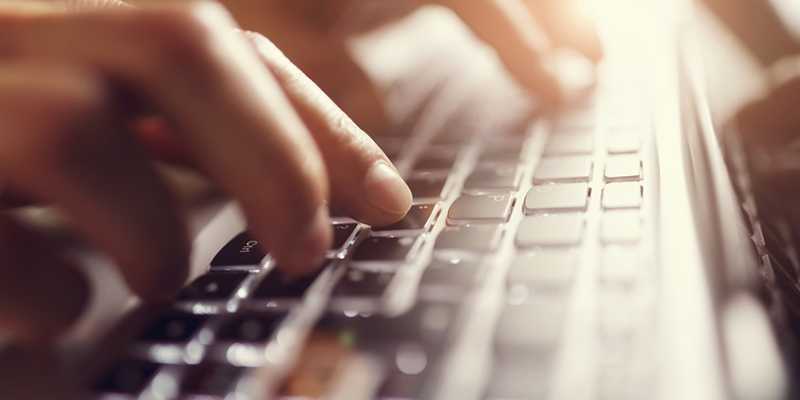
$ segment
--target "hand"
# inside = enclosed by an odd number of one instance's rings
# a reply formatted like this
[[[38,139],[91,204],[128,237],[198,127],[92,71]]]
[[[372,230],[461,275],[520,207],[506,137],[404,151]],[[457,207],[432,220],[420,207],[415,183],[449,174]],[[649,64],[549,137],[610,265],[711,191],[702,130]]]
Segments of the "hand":
[[[376,226],[398,221],[411,205],[411,193],[382,151],[338,108],[264,37],[241,33],[223,7],[208,2],[134,8],[112,0],[84,8],[85,1],[75,0],[65,10],[28,2],[5,4],[0,9],[0,173],[7,193],[58,206],[84,235],[114,257],[131,289],[147,301],[172,296],[186,280],[189,245],[180,208],[146,155],[165,143],[176,142],[187,159],[239,200],[255,234],[287,272],[302,273],[319,266],[331,239],[326,200],[356,219]],[[88,295],[87,284],[72,263],[6,214],[0,220],[0,326],[19,339],[36,341],[54,336],[80,314]]]
[[[558,103],[562,95],[558,83],[543,65],[542,54],[553,47],[568,47],[576,49],[592,60],[597,60],[603,55],[593,19],[581,0],[411,0],[378,0],[380,6],[387,9],[388,19],[400,17],[410,12],[423,3],[436,3],[449,7],[467,24],[478,37],[495,48],[501,60],[522,85],[530,89],[548,103]],[[383,115],[380,98],[365,74],[349,55],[342,36],[334,33],[348,12],[365,4],[368,0],[221,0],[245,28],[266,34],[346,112],[369,132],[380,130]]]

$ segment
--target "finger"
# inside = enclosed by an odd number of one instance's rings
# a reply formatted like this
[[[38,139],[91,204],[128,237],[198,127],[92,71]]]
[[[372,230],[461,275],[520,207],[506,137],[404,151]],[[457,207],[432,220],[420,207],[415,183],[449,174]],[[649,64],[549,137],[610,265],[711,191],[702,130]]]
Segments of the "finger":
[[[170,7],[112,12],[88,12],[71,15],[51,15],[32,17],[0,16],[0,53],[52,57],[68,57],[95,66],[116,79],[128,89],[151,101],[173,124],[190,154],[206,173],[239,199],[255,233],[279,262],[298,271],[315,268],[321,262],[331,239],[324,200],[328,194],[326,173],[318,148],[273,77],[242,38],[231,34],[235,25],[221,6],[210,3],[199,3],[180,7]]]
[[[474,1],[452,0],[436,0],[452,9],[472,30],[479,38],[494,48],[506,67],[522,85],[534,91],[544,100],[551,103],[559,103],[562,97],[561,89],[557,81],[545,68],[540,55],[550,47],[549,40],[520,0],[482,0]]]
[[[525,4],[549,37],[557,47],[568,47],[579,51],[588,58],[594,61],[599,61],[603,55],[603,49],[597,31],[597,27],[593,13],[586,0],[524,0]]]
[[[381,132],[386,128],[388,119],[384,110],[382,98],[366,73],[354,60],[344,42],[344,38],[332,35],[331,31],[345,9],[354,7],[349,0],[341,0],[320,2],[286,1],[279,0],[251,1],[222,0],[232,12],[244,29],[260,32],[270,39],[296,65],[309,77],[348,115],[367,132]]]
[[[88,300],[88,285],[85,279],[72,264],[56,255],[45,242],[4,216],[0,216],[0,327],[18,341],[37,343],[52,339],[69,326],[80,314]]]
[[[119,265],[130,287],[144,299],[159,299],[173,295],[185,281],[188,271],[188,243],[183,221],[177,206],[153,169],[130,137],[126,135],[107,84],[90,70],[68,64],[42,60],[37,61],[17,60],[0,63],[0,174],[9,186],[29,198],[58,205],[83,233],[113,256]]]
[[[342,212],[360,221],[377,226],[388,225],[401,219],[410,208],[412,199],[410,190],[382,151],[367,134],[363,131],[306,76],[283,55],[271,42],[261,35],[250,32],[245,32],[265,62],[273,72],[313,135],[321,150],[329,172],[331,192],[331,202]]]
[[[797,111],[797,106],[800,102],[800,78],[795,78],[777,87],[764,98],[749,104],[742,108],[737,114],[736,119],[738,123],[744,140],[755,145],[779,147],[796,138],[800,124],[800,115]]]

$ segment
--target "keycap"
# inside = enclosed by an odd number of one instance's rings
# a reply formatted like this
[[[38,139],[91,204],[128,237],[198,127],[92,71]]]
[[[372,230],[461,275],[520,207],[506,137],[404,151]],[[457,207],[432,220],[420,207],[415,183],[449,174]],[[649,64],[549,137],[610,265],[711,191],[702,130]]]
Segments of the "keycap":
[[[422,399],[425,380],[420,374],[410,375],[403,373],[394,373],[388,375],[381,385],[377,395],[376,400],[418,399]]]
[[[479,157],[479,162],[494,162],[503,161],[516,163],[521,157],[521,152],[523,147],[524,141],[520,139],[519,140],[503,139],[501,140],[491,140],[485,144],[483,149]]]
[[[575,251],[550,249],[544,250],[545,249],[530,253],[520,253],[514,259],[510,267],[507,279],[509,286],[518,283],[530,286],[539,286],[550,287],[563,286],[569,284],[573,281],[578,259]]]
[[[641,232],[641,218],[638,210],[616,210],[604,212],[602,220],[600,236],[601,242],[606,244],[613,243],[633,243],[639,240]]]
[[[353,261],[389,261],[396,262],[405,261],[414,245],[417,239],[413,237],[371,237],[359,243],[353,252]]]
[[[526,214],[556,211],[581,211],[587,209],[589,189],[587,183],[570,183],[568,184],[544,185],[533,186],[528,192],[525,199],[524,210]]]
[[[438,286],[461,286],[459,287],[471,286],[475,280],[475,277],[480,267],[480,263],[476,261],[470,261],[457,259],[451,261],[437,260],[433,260],[430,265],[426,268],[420,281],[422,286],[431,285]]]
[[[415,161],[413,169],[415,171],[426,171],[451,170],[458,156],[457,150],[448,148],[449,149],[438,151],[431,151],[423,154]]]
[[[531,353],[553,351],[562,336],[566,308],[562,301],[546,299],[515,305],[506,305],[501,314],[498,324],[495,338],[496,342],[496,348],[499,353]]]
[[[478,190],[482,189],[491,190],[512,191],[517,189],[518,185],[518,168],[517,164],[491,164],[478,167],[469,175],[464,184],[464,190]]]
[[[612,182],[613,181],[636,180],[641,179],[641,160],[638,155],[619,155],[608,157],[606,164],[604,176],[606,181]]]
[[[413,205],[405,216],[398,222],[387,226],[377,227],[372,227],[372,236],[385,236],[414,235],[419,234],[428,230],[434,224],[436,215],[433,213],[436,209],[436,204],[420,204],[418,205]]]
[[[549,157],[543,158],[537,167],[533,178],[534,183],[555,182],[588,182],[591,177],[593,163],[590,156],[564,156],[562,157]]]
[[[130,394],[137,395],[144,389],[155,374],[160,365],[148,361],[130,360],[124,360],[113,366],[99,381],[95,387],[98,391]]]
[[[394,275],[392,272],[380,271],[363,271],[356,269],[350,269],[341,280],[338,281],[333,291],[332,296],[337,297],[377,297],[382,296],[385,289]]]
[[[332,205],[328,204],[329,214],[330,217],[334,219],[344,218],[348,217],[346,215],[334,207]]]
[[[639,135],[633,134],[609,134],[606,139],[606,148],[608,153],[612,154],[635,153],[640,151],[641,145]]]
[[[527,354],[523,357],[496,357],[492,370],[492,378],[486,390],[485,400],[506,400],[513,399],[536,400],[543,400],[548,398],[548,393],[552,372],[552,359],[550,355],[534,357]]]
[[[232,239],[221,249],[209,264],[213,267],[241,266],[250,265],[260,265],[266,254],[260,249],[258,240],[254,239],[249,232],[243,232]]]
[[[544,153],[549,156],[554,155],[563,155],[586,154],[592,153],[594,149],[594,137],[592,133],[561,133],[551,135],[548,142]]]
[[[221,300],[229,298],[249,274],[246,272],[220,272],[203,275],[194,280],[191,284],[183,289],[179,296],[179,300]]]
[[[642,201],[642,186],[637,182],[621,182],[617,183],[609,183],[604,186],[602,198],[602,206],[606,209],[629,208],[636,208],[640,206]]]
[[[187,394],[217,396],[221,398],[228,394],[241,375],[245,368],[229,365],[217,363],[206,362],[198,365],[190,366],[181,384],[181,392]]]
[[[507,221],[514,203],[514,196],[510,193],[503,194],[463,195],[456,199],[452,204],[448,213],[448,224],[453,225],[458,225],[474,223],[501,223]]]
[[[208,318],[208,316],[179,313],[171,313],[160,317],[150,324],[139,337],[140,340],[151,342],[182,342],[188,340],[204,323]]]
[[[643,268],[639,252],[636,248],[620,247],[608,247],[603,253],[600,269],[600,279],[603,283],[615,285],[631,285],[635,283]]]
[[[375,139],[375,143],[382,149],[384,153],[390,160],[395,161],[400,154],[403,148],[408,141],[408,137],[387,137],[383,138],[379,138]]]
[[[586,109],[572,110],[566,110],[559,113],[554,122],[554,131],[560,132],[564,131],[587,130],[594,128],[596,121],[596,111],[592,108],[584,108]]]
[[[250,342],[262,342],[268,339],[282,322],[283,316],[278,314],[256,313],[251,313],[247,314],[234,316],[223,323],[216,338],[222,340],[243,341]]]
[[[348,332],[356,343],[366,343],[375,342],[385,344],[397,343],[403,341],[416,341],[426,344],[434,345],[442,343],[451,326],[457,310],[457,305],[449,304],[418,304],[410,310],[398,316],[371,315],[367,316],[360,314],[351,317],[343,314],[330,314],[324,317],[318,324],[325,329],[335,332]]]
[[[440,250],[458,250],[484,253],[493,252],[498,248],[503,232],[502,225],[498,224],[479,224],[481,225],[449,226],[442,230],[436,240],[435,249]]]
[[[285,274],[276,266],[267,275],[261,282],[253,293],[253,298],[258,299],[297,299],[301,298],[317,277],[321,273],[323,268],[321,268],[315,273],[309,276],[295,277],[291,277]]]
[[[434,199],[438,200],[442,197],[445,184],[447,180],[447,176],[429,176],[425,177],[408,179],[406,182],[410,189],[415,200],[420,199]]]
[[[517,232],[516,240],[517,246],[521,247],[540,246],[564,246],[577,245],[581,243],[585,223],[583,214],[579,213],[567,213],[563,214],[535,215],[524,217]]]
[[[348,224],[333,224],[333,240],[331,246],[332,250],[340,249],[348,243],[352,236],[358,225],[354,223]]]

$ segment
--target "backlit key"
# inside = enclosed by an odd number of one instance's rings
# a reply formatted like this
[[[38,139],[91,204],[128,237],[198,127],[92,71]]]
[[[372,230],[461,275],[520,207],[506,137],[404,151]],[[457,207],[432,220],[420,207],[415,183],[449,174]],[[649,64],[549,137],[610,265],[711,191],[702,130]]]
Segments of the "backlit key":
[[[447,222],[451,225],[464,225],[474,223],[502,223],[507,221],[511,211],[515,199],[511,193],[505,193],[503,194],[463,195],[454,201],[449,210]]]
[[[614,181],[637,180],[641,179],[641,160],[638,155],[620,155],[618,156],[609,156],[606,162],[605,173],[605,180],[610,182]]]
[[[544,246],[567,246],[580,244],[582,237],[585,223],[584,218],[582,213],[568,213],[564,214],[536,215],[526,217],[522,220],[517,233],[516,242],[519,247]]]
[[[535,172],[534,177],[534,183],[555,182],[586,182],[590,180],[592,169],[592,160],[590,156],[568,156],[564,157],[550,157],[542,159]]]
[[[438,213],[434,214],[436,208],[436,204],[421,204],[419,205],[413,205],[406,215],[398,222],[391,225],[380,227],[373,227],[371,232],[372,236],[406,236],[419,234],[428,231],[433,224]]]
[[[561,133],[561,134],[552,134],[545,149],[545,155],[564,155],[589,154],[593,152],[594,146],[594,138],[592,133]]]
[[[518,185],[518,168],[517,164],[491,164],[480,166],[475,169],[465,181],[464,186],[465,191],[493,190],[500,191],[512,191],[517,189]]]
[[[602,206],[606,209],[629,208],[636,208],[640,207],[642,200],[642,186],[637,182],[621,182],[619,183],[612,183],[606,184],[603,190],[602,201]]]
[[[249,232],[243,232],[232,239],[222,248],[210,263],[211,267],[251,266],[259,267],[266,254],[260,248],[259,241],[252,237]]]
[[[525,213],[529,214],[554,211],[582,211],[586,209],[588,202],[588,195],[589,191],[587,183],[572,183],[568,184],[544,185],[535,186],[528,191],[525,200]]]

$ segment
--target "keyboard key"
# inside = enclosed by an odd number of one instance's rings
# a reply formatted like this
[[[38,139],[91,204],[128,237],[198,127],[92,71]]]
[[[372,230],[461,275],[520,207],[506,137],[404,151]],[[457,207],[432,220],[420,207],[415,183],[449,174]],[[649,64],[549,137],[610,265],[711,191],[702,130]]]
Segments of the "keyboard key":
[[[617,156],[611,156],[607,158],[604,177],[606,181],[641,180],[641,160],[638,155],[619,155]]]
[[[157,319],[152,323],[148,327],[139,337],[140,340],[150,342],[183,342],[188,340],[204,323],[208,318],[208,316],[179,313],[172,313],[174,314],[165,315]]]
[[[606,139],[606,148],[608,153],[612,154],[635,153],[640,151],[641,143],[639,135],[633,134],[609,134]]]
[[[590,156],[567,156],[565,157],[548,157],[543,159],[537,167],[534,176],[534,183],[555,182],[588,182],[591,177],[593,163]]]
[[[249,232],[243,232],[232,239],[223,247],[213,259],[210,264],[213,267],[243,266],[252,265],[260,265],[266,254],[259,248],[257,240],[253,238]]]
[[[487,388],[485,400],[506,400],[513,399],[536,400],[543,400],[548,398],[548,393],[552,372],[552,357],[532,357],[526,354],[526,357],[503,357],[495,361],[492,371],[493,375],[490,383]]]
[[[582,211],[586,209],[588,202],[589,189],[587,183],[571,183],[569,184],[545,185],[535,186],[528,191],[525,200],[525,210],[526,214],[556,211]]]
[[[104,392],[123,393],[137,395],[144,389],[153,377],[160,366],[152,362],[133,360],[125,360],[112,367],[106,375],[101,378],[95,388],[99,391]]]
[[[635,208],[640,207],[642,200],[642,186],[637,182],[622,182],[620,183],[612,183],[606,184],[603,190],[602,203],[603,208],[607,209],[628,208]]]
[[[447,149],[436,151],[430,151],[419,156],[414,165],[413,170],[416,171],[428,171],[451,170],[457,158],[458,154],[457,149],[447,148]]]
[[[553,351],[562,336],[566,308],[561,301],[548,299],[538,300],[517,305],[506,305],[500,317],[495,338],[497,351],[502,354],[510,354],[548,352]]]
[[[548,142],[544,153],[549,156],[554,155],[564,155],[587,154],[591,154],[594,149],[594,135],[591,133],[562,133],[551,135]]]
[[[521,158],[521,154],[524,142],[523,140],[515,140],[504,139],[500,140],[491,140],[485,144],[484,148],[479,157],[479,162],[492,162],[503,161],[516,163]]]
[[[322,329],[331,330],[337,333],[348,332],[352,335],[354,342],[358,345],[366,343],[375,343],[390,344],[405,341],[415,341],[430,345],[441,344],[445,338],[454,319],[457,310],[456,305],[448,304],[418,304],[402,315],[391,317],[377,314],[366,316],[360,314],[350,317],[343,314],[330,314],[323,318],[319,324]]]
[[[430,265],[426,268],[421,279],[421,285],[472,286],[480,266],[480,263],[476,261],[458,260],[447,261],[441,260],[433,260]]]
[[[454,201],[449,210],[447,223],[451,225],[463,225],[473,223],[502,223],[507,221],[514,203],[514,196],[510,193],[504,194],[463,195]]]
[[[253,294],[253,298],[258,299],[300,299],[322,271],[322,267],[314,274],[310,276],[296,277],[291,277],[285,274],[276,267],[269,272],[256,289]]]
[[[392,272],[380,271],[363,271],[355,269],[350,269],[334,288],[332,296],[337,297],[378,297],[382,296],[385,289],[394,275]]]
[[[348,224],[337,224],[333,225],[333,240],[331,246],[331,250],[335,250],[342,249],[345,245],[349,243],[358,225],[354,223]]]
[[[219,330],[218,339],[225,340],[253,342],[262,342],[267,340],[282,322],[283,315],[259,313],[251,313],[253,314],[238,315],[234,316],[223,324]]]
[[[522,253],[517,255],[513,261],[510,268],[507,280],[509,285],[519,283],[531,286],[555,287],[567,285],[573,281],[578,260],[576,252],[565,250],[541,250],[534,253]]]
[[[385,236],[416,235],[428,231],[434,223],[438,213],[435,214],[436,204],[421,204],[419,205],[413,205],[406,215],[398,222],[391,225],[380,227],[373,227],[371,232],[372,236]]]
[[[199,277],[183,290],[179,296],[179,300],[221,300],[228,299],[240,285],[249,274],[246,272],[222,272],[207,274]]]
[[[554,130],[557,132],[566,132],[580,130],[584,131],[592,129],[595,127],[597,118],[595,109],[589,108],[584,108],[586,109],[561,111],[554,122]]]
[[[600,281],[606,284],[629,286],[635,283],[639,275],[642,268],[638,250],[636,248],[614,247],[610,247],[605,250],[603,254],[600,270]]]
[[[479,225],[449,226],[442,230],[437,239],[435,245],[435,249],[440,250],[457,250],[484,253],[493,252],[498,248],[503,232],[502,225],[498,224],[483,224]]]
[[[638,210],[620,210],[618,211],[611,211],[605,212],[602,219],[600,236],[601,242],[605,244],[614,243],[633,243],[639,240],[641,228],[641,219]]]
[[[181,392],[187,394],[197,395],[216,396],[212,398],[222,398],[230,392],[233,386],[238,380],[245,368],[230,365],[215,363],[203,363],[198,365],[190,366],[181,384]]]
[[[444,186],[447,180],[447,176],[440,176],[438,177],[430,176],[425,177],[409,179],[406,181],[412,193],[412,195],[415,200],[420,199],[433,199],[437,200],[442,198]]]
[[[403,148],[408,141],[408,137],[387,137],[383,138],[379,138],[375,139],[376,144],[382,149],[384,153],[390,160],[395,161],[399,156]]]
[[[353,252],[353,261],[380,261],[401,262],[406,260],[417,239],[413,237],[370,237],[359,244]]]
[[[490,190],[511,191],[516,190],[518,186],[518,168],[517,164],[490,164],[477,167],[469,176],[464,183],[464,191],[486,189]]]
[[[565,213],[567,214],[539,215],[528,216],[523,219],[519,227],[516,238],[516,242],[518,247],[543,246],[564,246],[577,245],[581,242],[585,224],[583,214],[579,213]]]

